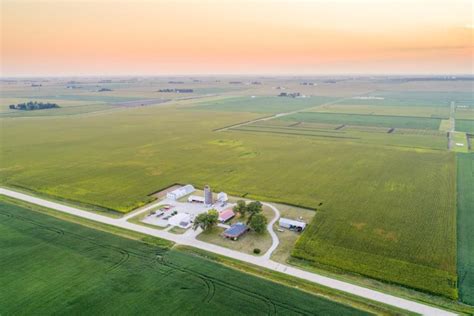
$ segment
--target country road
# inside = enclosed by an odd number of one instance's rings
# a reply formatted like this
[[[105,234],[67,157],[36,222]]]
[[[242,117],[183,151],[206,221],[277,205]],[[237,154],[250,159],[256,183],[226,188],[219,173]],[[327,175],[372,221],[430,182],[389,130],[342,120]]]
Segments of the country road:
[[[456,314],[434,307],[405,299],[331,278],[275,262],[269,259],[271,252],[279,245],[274,243],[267,253],[259,257],[246,254],[219,246],[196,240],[194,234],[186,234],[180,235],[131,223],[125,220],[112,218],[90,212],[14,191],[0,187],[0,194],[13,198],[91,220],[152,236],[172,241],[177,244],[190,246],[245,262],[258,266],[322,285],[334,289],[352,294],[366,299],[375,301],[389,305],[415,313],[425,315],[456,315]],[[269,229],[279,217],[278,210],[270,204],[264,203],[275,211],[276,216],[268,225]],[[272,238],[278,238],[272,235]]]

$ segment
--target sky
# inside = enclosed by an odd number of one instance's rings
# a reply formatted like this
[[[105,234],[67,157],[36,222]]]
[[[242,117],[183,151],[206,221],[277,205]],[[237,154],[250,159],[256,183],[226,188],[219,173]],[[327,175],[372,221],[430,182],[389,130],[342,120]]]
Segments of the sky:
[[[1,76],[124,75],[214,74],[288,74],[293,75],[344,74],[473,74],[473,62],[474,0],[329,0],[255,1],[201,0],[196,1],[106,0],[1,0]]]

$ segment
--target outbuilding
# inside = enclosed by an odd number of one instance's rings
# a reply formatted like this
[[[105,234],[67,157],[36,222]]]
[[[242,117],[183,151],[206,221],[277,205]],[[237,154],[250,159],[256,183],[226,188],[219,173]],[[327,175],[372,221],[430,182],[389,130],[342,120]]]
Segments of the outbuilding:
[[[231,208],[224,210],[219,213],[219,219],[218,217],[219,222],[224,223],[226,222],[235,216],[235,214]]]
[[[173,216],[168,219],[168,223],[172,226],[177,226],[186,229],[190,227],[191,225],[191,219],[190,214],[186,213],[177,213],[177,214]]]
[[[167,198],[173,200],[178,200],[178,199],[194,192],[195,190],[195,188],[191,185],[189,184],[184,186],[167,193]]]
[[[306,226],[306,223],[301,221],[293,220],[285,218],[280,218],[279,221],[279,226],[285,228],[292,230],[294,230],[300,232],[304,230]]]
[[[228,201],[228,196],[225,192],[221,192],[217,194],[217,200],[222,203],[224,203]]]
[[[205,201],[204,197],[194,195],[190,195],[188,198],[188,202],[191,203],[204,203]]]
[[[236,240],[248,231],[250,229],[243,223],[239,222],[239,223],[234,224],[229,228],[224,231],[223,236],[227,238],[229,238],[233,240]]]

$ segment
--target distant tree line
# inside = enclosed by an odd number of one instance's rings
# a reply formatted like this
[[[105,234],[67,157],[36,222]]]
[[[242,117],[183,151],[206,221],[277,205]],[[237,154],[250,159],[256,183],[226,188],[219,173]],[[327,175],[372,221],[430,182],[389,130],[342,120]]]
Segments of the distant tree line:
[[[29,101],[29,102],[17,104],[13,104],[9,106],[10,109],[19,110],[23,110],[27,111],[38,110],[55,108],[59,108],[58,104],[46,102],[48,103],[46,103],[34,101]]]

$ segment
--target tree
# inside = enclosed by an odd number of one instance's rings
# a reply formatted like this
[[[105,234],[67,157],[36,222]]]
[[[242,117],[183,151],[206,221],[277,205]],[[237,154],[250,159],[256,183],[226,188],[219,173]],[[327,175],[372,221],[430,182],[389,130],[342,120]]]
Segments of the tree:
[[[262,211],[262,206],[261,202],[257,201],[255,201],[249,203],[246,208],[246,212],[249,214],[248,223],[249,223],[252,217]]]
[[[206,213],[202,213],[198,215],[195,219],[193,223],[193,229],[195,230],[199,227],[206,231],[212,228],[217,224],[218,220],[218,213],[215,209],[211,209]]]
[[[238,200],[236,205],[233,207],[233,211],[240,214],[241,217],[244,218],[246,216],[247,208],[246,204],[244,200]]]
[[[260,234],[264,232],[266,228],[267,224],[267,220],[265,216],[263,214],[259,213],[253,215],[249,223],[250,228],[251,228],[256,232]]]

